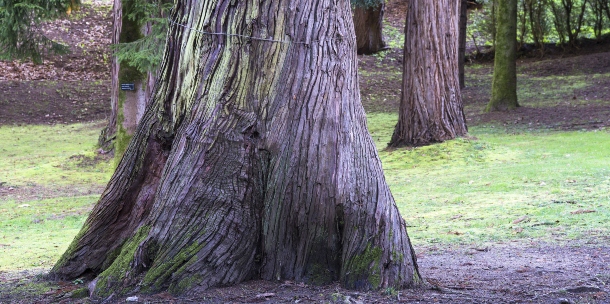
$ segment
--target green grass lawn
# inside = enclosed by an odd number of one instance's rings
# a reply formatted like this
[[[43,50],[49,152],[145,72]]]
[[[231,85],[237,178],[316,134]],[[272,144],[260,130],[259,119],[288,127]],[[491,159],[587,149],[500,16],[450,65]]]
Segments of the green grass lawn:
[[[102,124],[83,124],[46,126],[0,126],[0,142],[4,143],[0,149],[0,271],[27,269],[52,266],[67,247],[77,232],[110,176],[112,170],[110,159],[95,155],[95,146]]]
[[[430,245],[436,243],[483,244],[487,242],[501,242],[516,239],[534,238],[543,241],[556,241],[580,239],[591,240],[598,235],[610,235],[610,159],[607,154],[610,149],[610,134],[605,131],[573,132],[535,132],[516,134],[508,134],[490,126],[470,128],[470,137],[424,147],[380,152],[386,176],[402,215],[406,219],[410,235],[415,245]],[[394,114],[374,114],[369,116],[370,129],[380,149],[389,141],[392,129],[391,121],[398,119]]]
[[[397,118],[396,114],[373,113],[369,115],[369,129],[379,149],[386,176],[415,246],[466,244],[483,247],[485,243],[533,239],[547,242],[573,240],[593,240],[597,235],[610,235],[610,159],[606,156],[610,148],[610,134],[606,131],[568,132],[532,131],[513,135],[492,126],[470,128],[470,137],[413,149],[385,150]],[[10,143],[1,147],[0,180],[3,193],[0,197],[0,272],[52,266],[72,240],[111,174],[111,159],[97,159],[94,153],[99,124],[80,124],[64,126],[0,126],[0,142]]]

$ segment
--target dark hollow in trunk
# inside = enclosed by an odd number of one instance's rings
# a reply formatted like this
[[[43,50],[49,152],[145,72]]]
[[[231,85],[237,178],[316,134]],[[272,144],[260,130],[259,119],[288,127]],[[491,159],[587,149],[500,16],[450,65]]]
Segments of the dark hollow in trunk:
[[[406,18],[403,75],[403,83],[398,122],[395,129],[389,146],[393,147],[410,146],[420,146],[452,139],[467,133],[458,77],[458,34],[460,1],[446,0],[438,1],[414,0],[409,2]]]
[[[252,278],[301,281],[313,284],[322,284],[338,280],[346,287],[362,290],[410,286],[420,281],[415,258],[405,226],[384,178],[375,146],[367,131],[364,112],[359,99],[353,29],[349,4],[345,1],[315,0],[273,1],[179,0],[173,11],[164,58],[152,100],[105,191],[76,238],[51,271],[52,276],[69,279],[88,274],[95,277],[95,295],[103,296],[115,293],[170,291],[175,293],[237,283]]]
[[[386,44],[383,40],[383,32],[382,34],[383,26],[383,18],[385,6],[383,1],[378,5],[367,7],[355,7],[353,15],[353,19],[356,36],[357,54],[367,54],[365,55],[373,54],[386,49]]]

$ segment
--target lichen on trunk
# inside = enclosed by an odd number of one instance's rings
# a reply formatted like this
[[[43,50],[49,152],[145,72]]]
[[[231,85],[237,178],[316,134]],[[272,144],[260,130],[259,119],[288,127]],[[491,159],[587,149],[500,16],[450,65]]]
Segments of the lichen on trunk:
[[[485,110],[486,112],[493,111],[504,111],[513,109],[519,107],[516,90],[517,85],[516,74],[516,57],[517,13],[517,0],[498,0],[497,13],[497,19],[494,60],[494,69],[492,81],[492,89],[491,98]]]
[[[172,23],[158,82],[152,100],[105,192],[88,219],[86,232],[78,237],[50,273],[63,278],[76,277],[89,272],[111,292],[128,293],[136,288],[149,292],[167,290],[175,293],[237,283],[248,279],[289,280],[321,284],[339,280],[347,287],[359,289],[401,288],[418,283],[419,274],[405,226],[384,178],[375,146],[367,131],[364,112],[359,98],[355,44],[349,2],[329,0],[241,1],[222,0],[205,1],[178,1],[170,17]],[[94,293],[105,296],[97,286]]]

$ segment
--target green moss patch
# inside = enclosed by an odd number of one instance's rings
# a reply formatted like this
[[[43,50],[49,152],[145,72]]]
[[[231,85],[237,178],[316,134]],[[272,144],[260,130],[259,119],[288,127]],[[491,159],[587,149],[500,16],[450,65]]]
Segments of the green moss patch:
[[[134,255],[140,243],[147,237],[150,227],[146,226],[139,228],[135,235],[124,244],[121,249],[121,252],[108,268],[99,275],[99,279],[96,286],[95,294],[102,297],[106,297],[115,292],[119,294],[124,294],[127,290],[123,290],[121,286],[123,279],[125,279],[128,273],[131,269],[131,264],[134,258]]]

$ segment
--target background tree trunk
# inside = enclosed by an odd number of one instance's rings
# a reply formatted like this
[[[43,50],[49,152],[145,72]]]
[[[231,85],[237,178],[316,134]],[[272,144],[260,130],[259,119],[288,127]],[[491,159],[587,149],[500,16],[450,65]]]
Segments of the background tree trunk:
[[[156,74],[154,70],[147,73],[141,73],[127,62],[122,62],[113,56],[111,67],[111,112],[107,126],[102,130],[97,144],[104,150],[114,150],[119,160],[124,152],[128,143],[135,131],[137,125],[141,119],[152,94]],[[151,23],[140,26],[138,21],[133,21],[128,18],[133,0],[128,6],[124,6],[121,0],[114,0],[113,11],[113,31],[112,44],[132,42],[151,33]],[[120,89],[121,83],[134,83],[134,91],[124,91]]]
[[[411,146],[419,146],[451,139],[466,134],[467,130],[460,91],[458,71],[458,46],[460,2],[449,0],[435,1],[415,0],[409,2],[406,19],[403,76],[403,85],[399,115],[399,119],[390,143],[390,147]]]
[[[461,0],[460,4],[459,29],[459,47],[458,56],[459,76],[459,80],[460,88],[465,88],[465,60],[466,46],[468,11],[467,13],[468,5],[468,0]]]
[[[118,108],[119,84],[118,74],[119,72],[119,61],[113,54],[111,62],[111,112],[106,126],[102,130],[98,140],[98,145],[102,149],[108,151],[112,150],[117,128]],[[122,26],[122,4],[121,0],[114,0],[112,13],[113,17],[113,33],[111,39],[111,43],[114,45],[118,43]]]
[[[386,49],[386,44],[383,39],[383,18],[385,7],[384,1],[381,1],[378,5],[367,7],[362,7],[356,6],[354,10],[353,16],[356,38],[357,50],[358,54],[373,54],[385,49]]]
[[[517,84],[516,75],[516,48],[517,6],[517,0],[498,0],[498,8],[496,34],[496,44],[494,62],[494,70],[492,82],[492,94],[491,99],[486,108],[486,111],[503,111],[515,108],[519,106],[517,99],[516,88]]]
[[[291,280],[320,284],[338,280],[347,288],[374,289],[410,286],[420,280],[413,251],[405,227],[385,180],[373,141],[367,131],[364,112],[360,103],[351,12],[348,2],[327,0],[245,1],[217,0],[205,1],[179,0],[169,18],[177,23],[171,23],[165,54],[153,99],[105,191],[76,238],[51,271],[52,276],[75,278],[88,273],[95,277],[95,294],[128,293],[137,287],[140,292],[167,290],[175,292],[237,283],[246,279]]]

